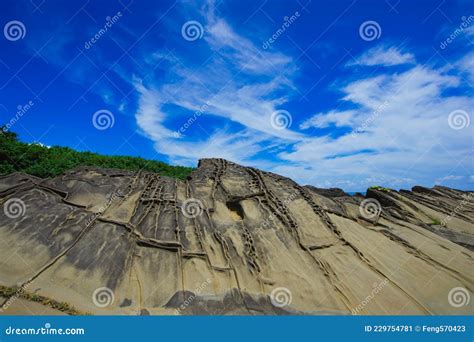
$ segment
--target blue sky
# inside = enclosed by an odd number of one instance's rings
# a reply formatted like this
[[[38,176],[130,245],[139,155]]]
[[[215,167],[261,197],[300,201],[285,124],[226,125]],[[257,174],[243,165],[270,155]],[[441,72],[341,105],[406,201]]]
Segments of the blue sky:
[[[8,123],[23,141],[63,146],[113,155],[130,155],[166,161],[172,164],[195,166],[199,158],[219,157],[288,176],[301,183],[324,187],[340,187],[348,191],[359,191],[376,184],[394,188],[408,188],[416,184],[428,186],[439,184],[465,189],[474,189],[473,153],[474,63],[474,7],[471,1],[304,1],[142,1],[134,0],[86,1],[3,0],[0,6],[0,16],[3,33],[0,40],[0,122]]]

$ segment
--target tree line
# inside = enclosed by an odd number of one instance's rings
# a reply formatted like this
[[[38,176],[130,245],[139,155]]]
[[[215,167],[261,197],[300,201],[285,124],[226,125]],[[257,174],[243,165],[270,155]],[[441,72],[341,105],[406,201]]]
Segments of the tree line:
[[[40,144],[30,144],[19,141],[17,134],[6,130],[4,126],[0,128],[0,174],[5,175],[17,171],[27,173],[38,177],[45,178],[58,176],[66,171],[79,166],[93,166],[105,168],[113,168],[129,170],[144,170],[179,179],[186,179],[194,168],[178,166],[172,166],[160,161],[148,160],[140,157],[118,156],[110,156],[102,155],[90,152],[79,152],[67,147],[63,147],[57,146],[47,147]]]

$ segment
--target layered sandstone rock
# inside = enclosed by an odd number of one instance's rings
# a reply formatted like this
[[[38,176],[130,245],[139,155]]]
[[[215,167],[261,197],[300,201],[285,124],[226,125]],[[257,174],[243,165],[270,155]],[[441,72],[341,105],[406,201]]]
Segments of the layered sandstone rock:
[[[464,299],[473,292],[474,194],[437,186],[432,189],[416,187],[409,191],[369,189],[366,197],[347,195],[338,188],[327,192],[307,186],[301,186],[289,179],[274,174],[240,166],[221,159],[200,160],[199,166],[185,182],[151,173],[85,167],[73,170],[59,177],[44,180],[17,173],[0,178],[0,203],[4,209],[0,213],[0,284],[3,289],[22,288],[22,305],[36,296],[66,303],[81,313],[104,314],[414,314],[469,314],[473,312],[472,300],[453,305],[453,291],[460,288]]]

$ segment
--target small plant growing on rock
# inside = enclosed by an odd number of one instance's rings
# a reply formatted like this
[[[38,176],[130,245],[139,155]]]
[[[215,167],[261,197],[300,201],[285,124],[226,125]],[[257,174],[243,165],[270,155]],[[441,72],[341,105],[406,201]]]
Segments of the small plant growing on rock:
[[[379,186],[372,186],[368,188],[371,190],[377,190],[385,192],[388,192],[386,193],[390,192],[390,189]]]

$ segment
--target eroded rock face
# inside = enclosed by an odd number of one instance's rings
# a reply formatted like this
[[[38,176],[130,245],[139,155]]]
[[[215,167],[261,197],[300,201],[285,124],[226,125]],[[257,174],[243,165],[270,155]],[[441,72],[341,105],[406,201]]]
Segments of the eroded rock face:
[[[96,314],[432,314],[472,314],[472,301],[462,306],[452,304],[450,290],[461,287],[470,295],[473,291],[474,209],[474,194],[437,186],[432,189],[416,187],[412,191],[368,190],[366,199],[360,196],[351,197],[339,191],[323,192],[300,186],[291,180],[274,174],[240,166],[221,159],[200,160],[198,169],[184,182],[150,173],[81,167],[56,178],[44,180],[18,173],[0,178],[0,200],[4,210],[0,211],[0,285],[4,287],[28,285],[25,291],[70,304],[80,311]],[[12,211],[14,203],[19,211]]]
[[[350,196],[349,194],[345,193],[342,189],[338,188],[331,188],[327,189],[314,187],[309,185],[306,186],[306,187],[316,193],[322,195],[326,197],[334,198],[339,197]]]

